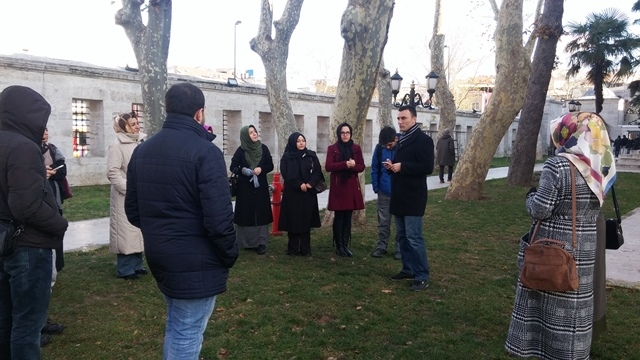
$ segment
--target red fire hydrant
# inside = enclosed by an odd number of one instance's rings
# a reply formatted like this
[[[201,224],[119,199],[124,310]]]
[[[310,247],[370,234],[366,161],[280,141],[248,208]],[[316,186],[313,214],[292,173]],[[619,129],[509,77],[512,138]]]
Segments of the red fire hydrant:
[[[271,204],[272,204],[272,210],[273,220],[272,229],[270,233],[271,236],[281,236],[282,232],[278,230],[278,224],[279,220],[282,195],[283,186],[280,180],[280,173],[274,173],[273,182],[273,192]]]

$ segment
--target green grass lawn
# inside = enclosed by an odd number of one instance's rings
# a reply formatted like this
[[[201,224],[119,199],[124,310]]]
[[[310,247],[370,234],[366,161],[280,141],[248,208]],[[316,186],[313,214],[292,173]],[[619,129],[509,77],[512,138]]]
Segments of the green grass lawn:
[[[286,237],[271,237],[266,257],[244,250],[229,277],[227,292],[218,297],[215,311],[206,330],[201,359],[509,359],[503,347],[515,295],[517,239],[530,227],[523,200],[529,187],[509,187],[504,179],[486,182],[484,201],[444,201],[445,189],[430,191],[424,226],[431,272],[430,287],[419,294],[408,291],[409,281],[393,282],[387,278],[400,270],[400,263],[390,256],[379,259],[368,257],[376,243],[375,203],[367,204],[367,224],[354,228],[352,243],[355,258],[338,258],[333,254],[329,227],[312,231],[312,258],[286,257]],[[43,349],[43,359],[161,359],[166,311],[162,296],[150,274],[138,281],[124,281],[115,277],[115,257],[103,248],[95,251],[66,253],[66,268],[60,274],[52,295],[49,316],[67,326],[62,335],[54,336],[52,343]],[[640,328],[640,290],[611,287],[608,291],[608,331],[592,346],[592,359],[637,359],[640,348],[635,329]],[[620,173],[616,191],[624,214],[640,205],[640,174]],[[74,198],[68,202],[67,216],[80,217],[75,212],[89,212],[109,190],[76,188]],[[91,207],[72,203],[86,198]],[[613,213],[608,202],[605,210],[610,217]]]

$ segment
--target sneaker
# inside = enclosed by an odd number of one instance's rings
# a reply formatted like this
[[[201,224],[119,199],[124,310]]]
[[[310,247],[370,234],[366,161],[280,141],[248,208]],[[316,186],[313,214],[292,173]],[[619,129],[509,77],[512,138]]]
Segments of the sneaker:
[[[380,249],[376,249],[371,255],[372,257],[379,258],[383,257],[387,252],[386,250]]]
[[[390,277],[391,280],[414,280],[414,275],[406,273],[401,271],[397,274]]]
[[[394,258],[396,260],[400,260],[402,259],[401,254],[402,253],[397,252],[399,253],[395,253]]]
[[[52,338],[50,335],[45,334],[41,334],[40,339],[40,347],[44,347],[45,346],[51,342]]]
[[[50,335],[54,334],[58,334],[62,333],[65,327],[63,324],[59,324],[53,323],[52,322],[48,317],[47,321],[44,327],[42,328],[41,333],[44,334],[50,334]]]
[[[410,286],[410,290],[415,291],[421,291],[426,289],[427,287],[428,289],[429,283],[426,281],[424,281],[414,280],[412,285]]]
[[[257,254],[260,255],[264,255],[266,252],[266,246],[264,245],[259,245],[257,248]]]

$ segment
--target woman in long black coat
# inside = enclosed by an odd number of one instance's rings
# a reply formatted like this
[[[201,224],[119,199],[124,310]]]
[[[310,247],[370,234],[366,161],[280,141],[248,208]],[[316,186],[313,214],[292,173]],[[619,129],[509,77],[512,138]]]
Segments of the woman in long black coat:
[[[260,142],[257,131],[253,125],[242,127],[240,134],[241,145],[234,154],[231,161],[230,170],[234,173],[239,175],[238,189],[236,197],[234,216],[234,222],[237,226],[236,237],[239,247],[247,249],[255,249],[259,255],[265,254],[268,241],[268,225],[273,221],[270,200],[267,176],[274,168],[273,162],[268,147]]]
[[[281,173],[284,180],[284,186],[279,223],[279,229],[287,231],[288,239],[288,246],[287,255],[298,255],[307,256],[311,255],[310,238],[310,230],[321,226],[319,214],[317,194],[314,188],[323,178],[319,161],[315,152],[306,149],[306,138],[300,133],[296,132],[290,135],[285,151],[281,159],[280,166]]]

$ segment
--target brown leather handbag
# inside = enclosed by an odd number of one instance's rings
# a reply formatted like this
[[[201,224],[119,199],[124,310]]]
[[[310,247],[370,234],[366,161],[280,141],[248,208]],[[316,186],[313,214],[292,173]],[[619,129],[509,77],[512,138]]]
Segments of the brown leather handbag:
[[[526,287],[534,290],[563,292],[577,290],[579,285],[578,278],[577,269],[574,257],[564,248],[564,242],[546,238],[535,240],[542,220],[538,220],[531,238],[533,242],[524,250],[524,262],[520,278],[520,282]],[[576,250],[576,209],[575,170],[573,165],[570,166],[572,181],[572,231],[573,249]]]

